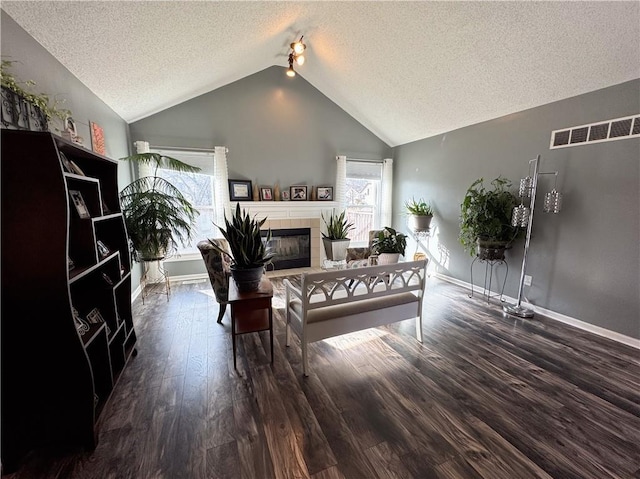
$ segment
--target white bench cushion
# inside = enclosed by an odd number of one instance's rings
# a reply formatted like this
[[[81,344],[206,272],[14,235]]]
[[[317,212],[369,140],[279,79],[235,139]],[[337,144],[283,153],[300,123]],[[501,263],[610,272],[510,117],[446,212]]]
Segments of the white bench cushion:
[[[418,302],[419,298],[414,294],[409,291],[404,293],[394,294],[375,298],[360,300],[352,302],[324,307],[307,311],[307,322],[311,323],[324,321],[382,309],[409,303]],[[289,306],[298,316],[302,316],[302,301],[295,299],[289,302]]]

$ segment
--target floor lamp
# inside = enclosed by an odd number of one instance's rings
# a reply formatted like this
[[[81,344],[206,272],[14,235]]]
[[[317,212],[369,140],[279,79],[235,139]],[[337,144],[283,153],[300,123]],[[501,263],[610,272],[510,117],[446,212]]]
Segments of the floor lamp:
[[[562,200],[562,196],[556,189],[558,172],[539,172],[540,154],[536,158],[529,161],[529,176],[520,179],[519,196],[521,200],[521,204],[514,208],[512,218],[512,226],[526,228],[526,235],[519,286],[517,304],[504,304],[503,309],[506,313],[525,318],[530,318],[534,316],[534,311],[521,305],[522,301],[524,283],[525,279],[527,258],[530,242],[536,195],[539,176],[544,175],[555,175],[556,183],[551,191],[545,194],[543,211],[547,213],[552,213],[556,214],[560,212]],[[530,198],[529,207],[523,205],[524,198]],[[533,174],[531,171],[533,167]]]

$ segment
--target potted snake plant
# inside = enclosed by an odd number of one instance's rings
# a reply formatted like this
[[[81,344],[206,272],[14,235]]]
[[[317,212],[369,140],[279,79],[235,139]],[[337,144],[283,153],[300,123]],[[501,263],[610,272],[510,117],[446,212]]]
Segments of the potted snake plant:
[[[216,225],[229,244],[231,255],[216,244],[210,241],[214,249],[231,259],[231,274],[237,285],[239,291],[256,291],[263,275],[265,266],[270,263],[275,254],[266,246],[271,238],[271,230],[269,229],[266,238],[262,237],[260,228],[266,222],[267,218],[260,220],[250,217],[247,211],[241,209],[237,203],[235,213],[230,220],[225,216],[225,228]]]
[[[338,214],[333,210],[328,219],[321,215],[328,233],[322,233],[323,239],[323,243],[327,259],[334,261],[340,261],[345,260],[347,249],[350,243],[350,239],[348,236],[349,231],[353,228],[353,224],[348,222],[345,210]]]

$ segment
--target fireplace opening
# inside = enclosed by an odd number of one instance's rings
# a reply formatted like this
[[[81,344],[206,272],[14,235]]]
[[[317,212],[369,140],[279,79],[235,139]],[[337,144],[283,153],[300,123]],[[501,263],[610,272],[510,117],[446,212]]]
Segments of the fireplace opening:
[[[310,243],[310,228],[292,228],[288,229],[271,229],[272,236],[270,240],[267,244],[275,254],[271,264],[268,269],[276,270],[306,267],[310,267],[311,260]],[[261,230],[263,241],[266,241],[267,230]]]

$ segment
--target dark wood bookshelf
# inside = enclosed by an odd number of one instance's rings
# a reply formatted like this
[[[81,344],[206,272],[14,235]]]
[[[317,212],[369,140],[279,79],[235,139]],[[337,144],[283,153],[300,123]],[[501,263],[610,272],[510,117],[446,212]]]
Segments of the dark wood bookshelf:
[[[136,354],[136,340],[131,307],[131,261],[124,219],[120,209],[117,180],[117,161],[99,155],[50,133],[2,129],[1,151],[1,239],[2,243],[1,368],[2,407],[1,412],[1,457],[4,473],[16,469],[26,454],[40,448],[67,446],[93,449],[96,445],[98,419],[128,361]],[[69,191],[80,192],[89,217],[81,217]],[[74,308],[89,325],[89,330],[81,334],[73,317]],[[91,323],[86,318],[96,307],[103,322]],[[98,241],[107,246],[109,252],[103,258],[97,246]],[[62,157],[77,166],[78,171],[70,172]],[[69,270],[67,258],[71,258],[75,266]]]

